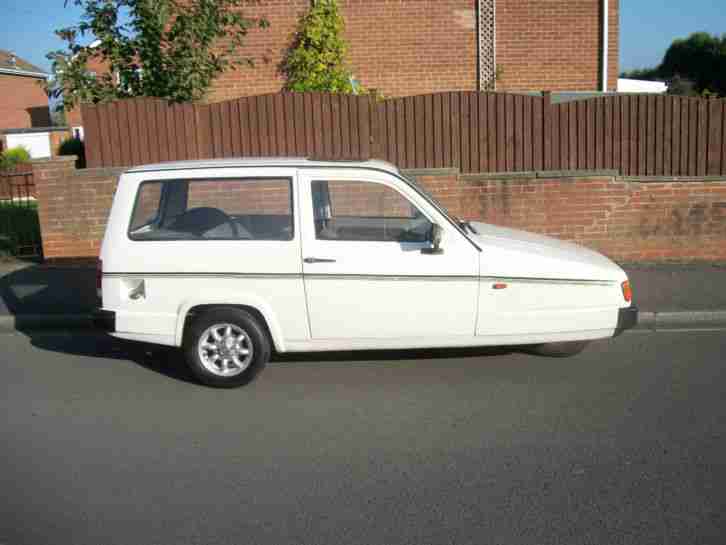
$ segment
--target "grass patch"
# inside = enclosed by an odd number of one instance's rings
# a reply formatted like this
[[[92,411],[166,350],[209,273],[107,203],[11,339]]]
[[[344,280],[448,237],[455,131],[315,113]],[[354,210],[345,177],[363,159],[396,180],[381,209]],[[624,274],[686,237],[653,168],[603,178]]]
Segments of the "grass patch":
[[[20,204],[0,201],[0,256],[17,256],[21,254],[27,254],[27,247],[40,244],[41,236],[36,202],[32,201]]]

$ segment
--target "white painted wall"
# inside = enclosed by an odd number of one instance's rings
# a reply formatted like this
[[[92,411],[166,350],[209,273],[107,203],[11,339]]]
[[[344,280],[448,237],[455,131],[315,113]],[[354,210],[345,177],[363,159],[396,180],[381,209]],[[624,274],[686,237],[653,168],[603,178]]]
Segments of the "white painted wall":
[[[624,93],[645,93],[662,94],[667,92],[668,88],[667,84],[664,82],[641,80],[620,78],[618,81],[618,86],[617,91]]]
[[[6,142],[8,148],[23,147],[27,149],[33,159],[51,157],[50,132],[36,132],[34,133],[6,134]]]

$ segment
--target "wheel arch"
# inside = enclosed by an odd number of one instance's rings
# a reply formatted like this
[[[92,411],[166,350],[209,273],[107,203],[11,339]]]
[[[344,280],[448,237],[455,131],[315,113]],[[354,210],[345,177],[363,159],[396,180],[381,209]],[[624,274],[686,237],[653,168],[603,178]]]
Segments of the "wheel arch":
[[[267,304],[255,297],[230,300],[202,300],[188,301],[181,305],[178,314],[175,339],[177,345],[181,347],[191,319],[195,315],[215,309],[228,308],[243,310],[249,313],[260,321],[263,328],[268,335],[276,351],[285,352],[284,341],[279,324],[274,314]]]

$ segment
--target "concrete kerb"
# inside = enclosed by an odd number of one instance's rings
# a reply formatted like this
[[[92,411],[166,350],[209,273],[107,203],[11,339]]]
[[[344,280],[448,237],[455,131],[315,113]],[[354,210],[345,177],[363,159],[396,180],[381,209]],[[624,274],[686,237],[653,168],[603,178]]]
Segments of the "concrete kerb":
[[[664,331],[676,329],[726,329],[726,310],[718,310],[714,311],[675,311],[653,312],[640,312],[638,322],[635,329],[639,330],[660,331]]]
[[[655,330],[662,330],[682,328],[691,328],[695,329],[702,328],[722,328],[726,327],[726,310],[720,310],[716,311],[661,312],[655,313]]]
[[[726,329],[726,310],[718,310],[714,311],[679,311],[657,312],[641,312],[635,330],[664,331],[678,329]],[[29,315],[20,315],[0,316],[0,333],[10,333],[18,331],[65,330],[76,330],[80,332],[93,330],[92,316],[88,314]]]

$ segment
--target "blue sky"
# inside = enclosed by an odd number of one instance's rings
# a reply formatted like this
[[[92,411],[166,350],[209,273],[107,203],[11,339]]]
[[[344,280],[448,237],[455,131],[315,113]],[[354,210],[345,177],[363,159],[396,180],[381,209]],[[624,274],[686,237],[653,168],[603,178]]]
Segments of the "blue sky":
[[[671,0],[620,0],[621,12],[620,70],[657,65],[666,49],[674,38],[686,36],[692,32],[703,31],[717,34],[726,33],[726,0],[690,0],[686,2]],[[80,11],[74,6],[64,7],[64,0],[2,0],[0,27],[0,48],[13,50],[20,56],[45,69],[50,67],[44,55],[49,51],[62,47],[62,43],[54,36],[53,30],[77,22]]]
[[[654,66],[660,63],[667,48],[675,38],[684,37],[693,32],[702,31],[720,35],[726,33],[726,0],[690,0],[686,1],[674,0],[620,0],[620,49],[620,70]]]

